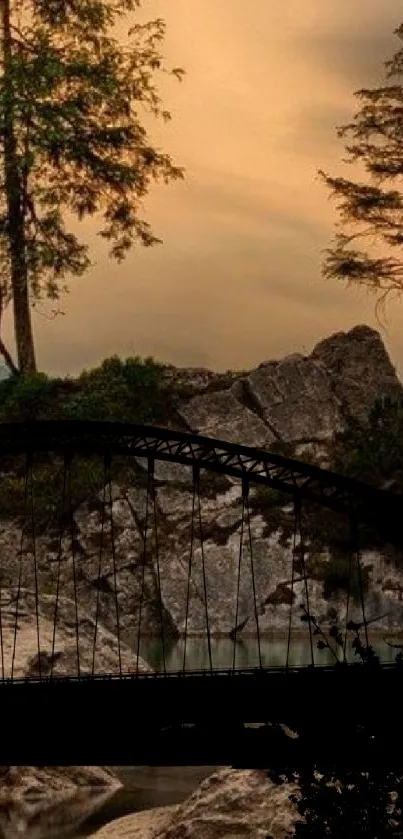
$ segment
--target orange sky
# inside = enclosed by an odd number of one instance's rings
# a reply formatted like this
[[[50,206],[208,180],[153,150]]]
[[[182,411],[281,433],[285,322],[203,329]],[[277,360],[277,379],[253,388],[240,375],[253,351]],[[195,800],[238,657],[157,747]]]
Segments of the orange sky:
[[[186,181],[153,190],[146,203],[144,215],[165,243],[150,250],[134,249],[121,266],[110,260],[92,220],[81,227],[91,244],[95,266],[81,279],[74,279],[60,306],[66,314],[51,321],[36,315],[34,321],[39,367],[51,373],[74,374],[110,355],[153,355],[164,362],[209,367],[216,370],[253,367],[264,360],[293,352],[309,352],[316,341],[330,333],[364,322],[376,327],[373,298],[320,278],[321,252],[329,243],[337,216],[326,190],[316,177],[317,168],[353,177],[353,170],[342,166],[343,147],[334,127],[349,120],[358,107],[352,91],[380,82],[383,60],[393,55],[398,43],[392,32],[403,19],[400,3],[395,0],[228,0],[143,0],[143,18],[163,17],[168,25],[165,52],[168,63],[185,67],[187,74],[182,85],[167,77],[161,85],[165,105],[174,113],[171,124],[151,125],[157,144],[187,169]],[[403,303],[391,304],[385,341],[393,360],[403,376]],[[11,323],[9,319],[4,334],[11,344]]]

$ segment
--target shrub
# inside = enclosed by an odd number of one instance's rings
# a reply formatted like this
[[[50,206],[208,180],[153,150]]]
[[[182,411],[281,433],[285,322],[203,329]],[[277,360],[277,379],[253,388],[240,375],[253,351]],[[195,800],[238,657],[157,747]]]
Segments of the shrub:
[[[124,361],[115,356],[105,360],[99,367],[82,373],[77,379],[52,378],[43,373],[15,376],[0,382],[0,422],[55,419],[121,421],[143,424],[157,424],[164,421],[173,408],[176,396],[171,387],[165,388],[161,374],[162,366],[151,359],[129,358]],[[53,519],[62,491],[60,462],[53,454],[34,458],[35,507],[37,515],[44,519]],[[0,464],[0,515],[18,514],[24,505],[25,469],[25,458],[3,457]],[[104,481],[104,469],[102,461],[96,457],[77,457],[74,461],[71,476],[71,486],[74,504],[84,501],[102,488]],[[112,472],[115,480],[118,476],[127,482],[133,481],[132,468],[114,459]]]
[[[57,394],[62,385],[62,380],[58,378],[49,378],[44,372],[19,376],[14,376],[0,382],[0,422],[7,422],[51,418],[57,417]]]
[[[143,361],[137,357],[123,361],[116,356],[104,360],[100,367],[82,373],[77,380],[77,393],[67,401],[64,409],[66,418],[117,421],[141,423],[147,424],[163,420],[171,404],[170,395],[162,383],[162,366],[149,357]]]
[[[394,480],[403,487],[403,406],[401,402],[390,399],[378,399],[369,413],[366,424],[361,425],[357,422],[351,422],[347,430],[337,436],[334,444],[332,469],[363,481],[381,486],[387,481]]]

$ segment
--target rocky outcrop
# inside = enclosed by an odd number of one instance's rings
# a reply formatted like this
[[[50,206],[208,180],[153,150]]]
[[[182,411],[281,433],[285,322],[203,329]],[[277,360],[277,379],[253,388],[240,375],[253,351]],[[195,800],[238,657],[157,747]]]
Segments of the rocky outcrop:
[[[51,767],[13,766],[0,768],[0,836],[4,839],[14,839],[18,836],[29,836],[29,839],[41,839],[58,835],[64,830],[77,828],[89,815],[104,804],[122,785],[113,772],[107,767]]]
[[[192,431],[224,439],[262,447],[276,440],[296,445],[300,443],[327,441],[344,426],[347,419],[364,420],[374,401],[385,394],[402,399],[403,389],[378,332],[365,325],[358,325],[348,332],[337,333],[318,343],[310,355],[292,354],[278,361],[268,360],[247,374],[238,376],[230,387],[219,389],[219,382],[215,379],[213,391],[209,383],[181,408],[180,414]],[[188,370],[189,382],[193,378]],[[226,375],[223,380],[228,384]]]
[[[403,389],[378,332],[365,325],[358,325],[347,333],[339,332],[325,339],[316,345],[311,355],[312,362],[322,366],[331,380],[333,393],[339,401],[344,417],[364,421],[375,400],[381,396],[388,396],[402,400]]]
[[[277,786],[271,783],[264,771],[248,770],[236,770],[225,768],[203,781],[197,789],[186,801],[175,808],[166,808],[128,816],[107,825],[96,834],[97,839],[137,839],[141,834],[142,839],[219,839],[234,839],[238,837],[250,837],[254,839],[283,839],[292,833],[294,825],[299,818],[296,807],[289,801],[289,796],[298,791],[298,787],[288,784]]]

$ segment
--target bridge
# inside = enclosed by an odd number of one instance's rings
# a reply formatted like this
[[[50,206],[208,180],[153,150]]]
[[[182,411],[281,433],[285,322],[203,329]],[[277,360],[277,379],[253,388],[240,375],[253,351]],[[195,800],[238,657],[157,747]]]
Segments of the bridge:
[[[403,674],[401,660],[382,662],[366,657],[372,618],[367,616],[360,547],[362,527],[377,533],[380,540],[402,549],[402,496],[375,488],[309,464],[269,452],[169,429],[102,422],[39,421],[0,425],[0,658],[0,705],[5,726],[1,745],[4,764],[167,764],[299,765],[314,755],[319,759],[369,766],[392,758],[384,752],[393,735],[395,761],[401,761],[403,736],[400,726]],[[287,641],[282,665],[267,666],[263,648],[269,646],[261,558],[255,556],[256,540],[251,522],[265,493],[281,493],[293,512],[288,593]],[[303,513],[305,506],[343,518],[348,532],[349,582],[345,591],[344,626],[321,628],[311,612]],[[211,606],[216,572],[206,560],[205,518],[206,488],[216,475],[223,477],[239,502],[239,544],[233,579],[234,603],[228,604],[227,661],[214,663],[215,621]],[[185,471],[189,513],[188,542],[181,531],[177,581],[164,579],[163,546],[173,535],[162,523],[157,494],[167,482],[157,466],[164,462]],[[115,489],[119,481],[134,489],[141,512],[129,534],[122,526],[120,501]],[[168,649],[177,638],[170,624],[165,591],[178,589],[177,619],[182,653],[180,668],[169,666]],[[246,624],[256,643],[256,664],[245,668],[236,661]],[[85,559],[77,537],[77,519],[84,504],[86,521],[91,521],[92,552]],[[292,639],[304,629],[310,662],[304,667],[292,661]],[[354,664],[347,653],[348,630],[360,637],[365,660]],[[144,664],[142,652],[149,639],[158,637],[159,659],[152,671]],[[197,669],[188,661],[189,641],[206,647],[207,665]],[[334,661],[322,660],[317,648],[318,639]],[[375,732],[371,741],[361,739],[363,725]],[[128,616],[124,598],[131,593],[134,614]],[[249,607],[242,592],[245,574],[248,578]],[[354,604],[350,584],[354,576],[358,589]],[[304,602],[295,610],[295,590]]]

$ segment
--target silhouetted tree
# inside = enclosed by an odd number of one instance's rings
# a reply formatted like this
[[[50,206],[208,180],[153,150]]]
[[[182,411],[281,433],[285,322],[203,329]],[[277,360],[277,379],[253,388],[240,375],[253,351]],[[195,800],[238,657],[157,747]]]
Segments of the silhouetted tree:
[[[403,774],[380,767],[375,771],[362,771],[351,769],[348,765],[322,768],[318,766],[312,752],[312,765],[298,770],[290,766],[282,772],[269,770],[268,775],[273,782],[280,785],[286,782],[297,784],[298,792],[289,797],[294,804],[303,820],[296,822],[294,836],[303,839],[344,839],[347,835],[359,839],[400,839],[403,835],[402,821],[403,811]],[[353,637],[352,644],[355,654],[362,662],[363,666],[379,667],[380,661],[373,648],[362,641],[361,632],[363,625],[350,621],[346,627]],[[325,640],[320,639],[317,643],[318,649],[328,648],[332,640],[334,645],[343,647],[343,633],[337,624],[331,627],[327,637],[317,624],[315,617],[310,615],[315,627],[315,634],[320,634]],[[373,729],[363,725],[361,729],[361,742],[366,738],[372,738]],[[399,650],[395,658],[396,666],[402,666],[403,658],[400,646],[396,645]],[[306,622],[309,613],[304,608],[301,620]],[[337,721],[329,717],[328,725],[332,727]],[[348,701],[353,704],[353,697],[349,697]]]
[[[35,372],[36,366],[30,307],[44,297],[57,302],[67,277],[82,275],[90,265],[88,247],[65,227],[69,214],[81,219],[95,215],[100,223],[99,235],[111,242],[111,256],[121,261],[135,241],[147,247],[159,242],[141,216],[141,203],[153,180],[166,182],[183,176],[183,170],[173,165],[171,158],[154,147],[140,116],[142,111],[167,120],[171,115],[163,108],[154,81],[159,70],[181,78],[183,71],[176,68],[166,72],[160,51],[166,27],[160,19],[143,24],[131,22],[121,44],[112,34],[115,24],[123,28],[140,4],[138,0],[0,0],[0,30],[2,42],[2,72],[0,80],[1,181],[0,200],[0,313],[12,302],[19,372]],[[11,369],[14,365],[2,342],[0,349]]]
[[[333,246],[327,249],[323,269],[324,277],[336,278],[365,287],[377,296],[376,311],[385,304],[389,295],[403,291],[403,261],[400,256],[403,239],[403,197],[400,180],[403,174],[403,46],[399,47],[393,58],[385,63],[385,80],[380,87],[360,90],[354,93],[362,105],[352,123],[338,128],[338,136],[346,139],[347,163],[361,163],[369,176],[367,184],[339,177],[334,178],[320,170],[319,174],[338,201],[337,208],[340,215],[339,230],[334,239]],[[403,42],[403,23],[394,33]],[[364,242],[370,245],[370,250],[366,249]]]

